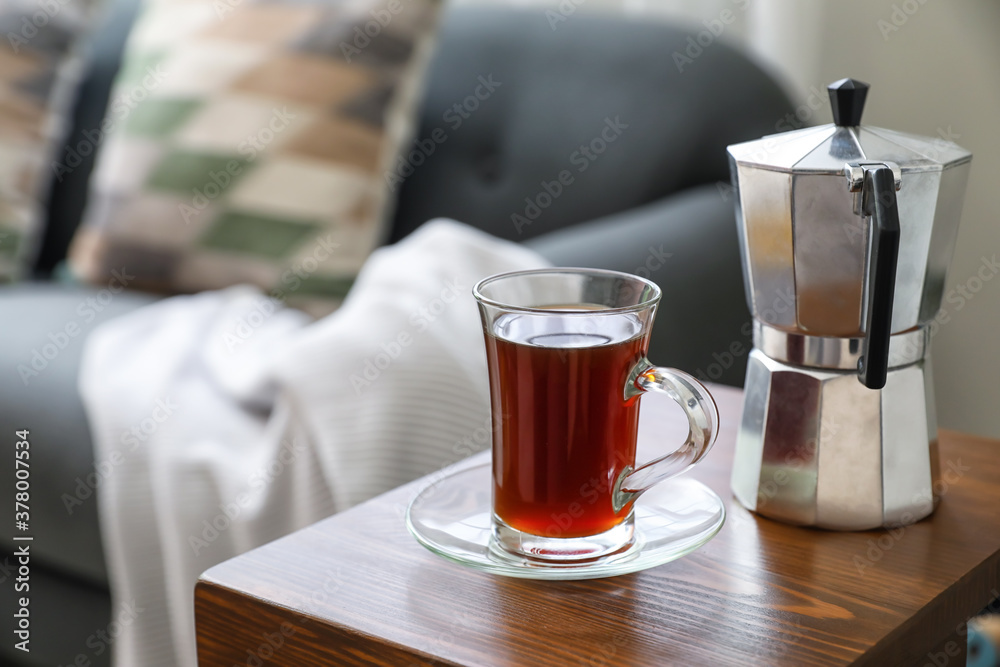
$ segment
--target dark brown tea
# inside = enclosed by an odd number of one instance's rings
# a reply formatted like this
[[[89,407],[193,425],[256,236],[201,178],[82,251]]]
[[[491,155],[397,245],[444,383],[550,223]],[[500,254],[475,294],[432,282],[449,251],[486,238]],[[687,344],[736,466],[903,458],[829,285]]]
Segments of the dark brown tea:
[[[609,530],[626,518],[629,507],[618,514],[614,513],[611,496],[615,479],[627,465],[634,465],[639,409],[638,396],[625,401],[624,390],[629,373],[646,351],[647,339],[641,335],[642,325],[636,314],[555,315],[550,311],[544,315],[508,314],[499,317],[486,337],[494,421],[493,469],[495,515],[509,527],[535,535],[567,538],[594,535]]]

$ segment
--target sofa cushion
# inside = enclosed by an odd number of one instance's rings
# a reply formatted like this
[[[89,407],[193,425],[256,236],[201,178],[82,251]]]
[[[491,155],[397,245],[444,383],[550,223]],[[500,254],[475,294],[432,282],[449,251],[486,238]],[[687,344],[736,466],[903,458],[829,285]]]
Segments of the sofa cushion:
[[[44,218],[44,204],[53,167],[58,161],[56,148],[65,131],[66,117],[81,64],[76,49],[78,38],[87,30],[95,1],[64,3],[0,2],[0,33],[4,42],[0,52],[0,283],[22,276],[29,267],[39,241]]]
[[[655,20],[628,20],[579,11],[568,17],[547,8],[517,9],[469,6],[452,8],[442,17],[441,38],[431,66],[418,139],[396,170],[407,177],[400,191],[394,238],[400,238],[435,216],[459,219],[501,238],[520,241],[565,227],[648,204],[689,187],[729,180],[726,145],[774,133],[793,108],[776,82],[742,52],[717,40],[691,64],[678,68],[672,54],[684,52],[697,30]]]
[[[389,188],[383,174],[401,142],[408,141],[415,121],[418,79],[436,20],[438,0],[368,0],[342,5],[274,0],[250,3],[236,0],[150,0],[133,29],[102,131],[106,136],[94,176],[87,214],[71,248],[71,268],[90,282],[108,280],[111,270],[125,266],[137,276],[133,286],[165,292],[194,292],[247,282],[314,312],[328,311],[342,298],[367,255],[384,240]]]

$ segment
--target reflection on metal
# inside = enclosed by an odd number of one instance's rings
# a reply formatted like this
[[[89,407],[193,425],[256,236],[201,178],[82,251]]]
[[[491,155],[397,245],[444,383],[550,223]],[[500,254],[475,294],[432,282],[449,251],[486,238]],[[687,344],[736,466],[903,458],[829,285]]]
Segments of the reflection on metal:
[[[732,482],[733,493],[744,506],[759,513],[789,523],[841,530],[860,530],[911,523],[925,517],[934,510],[930,492],[938,478],[934,408],[926,359],[889,372],[887,384],[882,390],[871,390],[859,383],[855,372],[806,368],[779,362],[754,348],[748,362],[746,397],[739,430]]]
[[[732,479],[733,493],[746,508],[786,522],[832,529],[856,530],[909,523],[929,515],[935,507],[931,491],[938,476],[936,419],[929,356],[929,325],[940,309],[947,269],[954,246],[972,154],[951,142],[859,125],[866,84],[852,81],[831,85],[831,100],[840,123],[776,135],[728,147],[747,297],[754,320],[754,348],[748,359],[744,404]],[[889,166],[894,177],[900,232],[892,305],[887,381],[883,389],[870,389],[859,382],[857,371],[866,333],[872,219],[860,213],[864,170],[874,164]]]
[[[948,264],[954,247],[972,154],[952,143],[868,127],[837,128],[831,125],[780,134],[728,147],[737,195],[737,214],[750,309],[756,319],[778,328],[820,336],[863,337],[862,304],[869,233],[867,219],[855,213],[850,178],[844,175],[850,164],[877,161],[899,168],[901,181],[897,199],[901,229],[892,324],[893,333],[928,324],[940,307]],[[791,307],[780,311],[772,306],[782,293],[792,294]],[[852,141],[841,145],[833,140],[848,133]]]

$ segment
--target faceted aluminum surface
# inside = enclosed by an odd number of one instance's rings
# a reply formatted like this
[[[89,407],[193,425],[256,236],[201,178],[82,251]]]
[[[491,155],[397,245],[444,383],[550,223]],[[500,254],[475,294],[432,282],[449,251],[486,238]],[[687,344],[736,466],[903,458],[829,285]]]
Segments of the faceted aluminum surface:
[[[934,508],[933,490],[938,479],[937,435],[929,360],[890,370],[883,390],[867,389],[852,371],[828,371],[791,366],[775,361],[755,348],[749,357],[743,413],[737,443],[732,482],[734,496],[749,510],[788,523],[838,530],[861,530],[912,523],[930,514]]]
[[[900,225],[900,239],[892,324],[894,334],[929,322],[940,308],[947,268],[954,248],[971,158],[970,152],[942,139],[930,139],[877,128],[826,126],[769,136],[729,147],[731,173],[737,194],[737,216],[748,305],[755,318],[781,329],[819,336],[862,336],[869,227],[867,219],[855,211],[855,199],[844,171],[848,163],[871,161],[898,164],[901,184],[897,197]]]

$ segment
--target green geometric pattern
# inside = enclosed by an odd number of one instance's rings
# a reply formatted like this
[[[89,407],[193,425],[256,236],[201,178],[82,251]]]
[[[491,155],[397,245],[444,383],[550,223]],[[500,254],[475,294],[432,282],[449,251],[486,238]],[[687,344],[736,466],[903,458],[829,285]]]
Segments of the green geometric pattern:
[[[344,298],[355,281],[354,277],[323,275],[313,273],[302,280],[297,292],[304,296],[315,296],[331,298]]]
[[[267,217],[259,215],[229,211],[219,217],[201,238],[200,244],[205,247],[223,251],[254,254],[271,259],[280,259],[286,257],[319,229],[317,225]]]
[[[158,164],[150,175],[146,186],[151,188],[192,194],[192,190],[198,190],[213,199],[223,190],[230,188],[247,172],[247,163],[243,157],[232,155],[224,155],[177,150],[170,153]],[[232,171],[238,171],[235,176],[227,169],[227,165],[234,160],[240,164]]]
[[[18,231],[10,228],[4,228],[0,225],[0,256],[7,257],[16,257],[21,241],[21,236]]]

